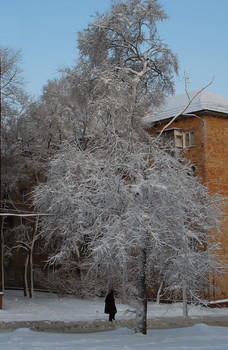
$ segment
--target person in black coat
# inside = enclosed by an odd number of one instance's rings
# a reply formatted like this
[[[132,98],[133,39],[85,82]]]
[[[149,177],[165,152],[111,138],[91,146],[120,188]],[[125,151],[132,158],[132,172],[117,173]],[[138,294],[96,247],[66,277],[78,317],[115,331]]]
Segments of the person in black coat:
[[[114,319],[115,321],[115,314],[117,313],[117,309],[115,303],[114,292],[112,289],[106,297],[105,300],[105,311],[103,311],[107,314],[109,314],[109,320],[111,323]]]

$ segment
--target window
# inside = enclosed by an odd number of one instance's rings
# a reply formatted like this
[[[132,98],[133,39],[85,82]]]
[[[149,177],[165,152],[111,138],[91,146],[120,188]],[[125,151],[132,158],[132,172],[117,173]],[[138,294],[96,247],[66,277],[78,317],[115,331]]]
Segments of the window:
[[[179,148],[183,148],[183,138],[182,131],[178,130],[175,130],[174,133],[174,143],[175,147]]]
[[[173,145],[174,146],[178,148],[183,148],[183,137],[182,130],[180,129],[168,129],[164,131],[163,135],[165,140],[172,143]]]
[[[175,147],[180,148],[185,148],[194,146],[195,144],[194,130],[185,130],[174,128],[172,129],[168,129],[164,131],[163,135],[165,140],[171,142]]]
[[[194,132],[193,130],[186,130],[188,131],[184,131],[184,147],[191,147],[195,145],[195,141]]]

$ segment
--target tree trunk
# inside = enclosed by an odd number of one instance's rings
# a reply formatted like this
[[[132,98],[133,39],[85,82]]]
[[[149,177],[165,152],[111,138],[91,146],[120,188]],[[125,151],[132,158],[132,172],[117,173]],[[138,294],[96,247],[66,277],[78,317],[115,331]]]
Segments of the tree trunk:
[[[33,252],[34,251],[30,250],[29,255],[29,267],[30,277],[29,281],[30,279],[30,283],[29,294],[30,298],[34,298],[34,292],[33,277]]]
[[[134,330],[138,333],[146,334],[147,332],[147,304],[146,283],[146,249],[142,249],[139,254],[138,259],[139,259],[138,272],[138,286],[137,284],[138,292],[137,302],[136,319],[136,330]]]
[[[183,305],[183,315],[184,317],[188,317],[188,312],[187,297],[187,288],[184,284],[182,291]]]
[[[3,215],[1,218],[1,225],[0,242],[0,246],[1,266],[1,279],[0,284],[1,282],[1,287],[0,291],[3,292],[4,292],[4,287],[5,289],[4,282],[4,234],[3,230],[4,226],[4,221],[5,217]]]
[[[30,256],[29,260],[30,264],[30,298],[34,298],[34,281],[33,264],[33,259],[34,247],[37,236],[38,226],[39,217],[38,216],[35,220],[34,225],[32,241],[30,249]]]
[[[160,303],[161,293],[164,281],[163,280],[160,284],[157,294],[156,300],[156,304],[159,305],[160,305]]]
[[[29,254],[27,254],[24,268],[24,296],[27,297],[28,295],[28,266],[29,258]]]

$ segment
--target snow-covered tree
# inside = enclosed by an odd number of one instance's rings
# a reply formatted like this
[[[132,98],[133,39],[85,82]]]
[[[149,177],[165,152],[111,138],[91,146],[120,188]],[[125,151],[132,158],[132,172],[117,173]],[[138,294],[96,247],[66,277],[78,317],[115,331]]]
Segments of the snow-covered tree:
[[[3,156],[11,154],[13,148],[15,151],[15,141],[16,139],[15,132],[17,121],[24,113],[29,102],[29,97],[26,93],[24,87],[25,81],[22,75],[21,60],[22,56],[20,50],[14,50],[7,47],[0,47],[0,105],[1,127],[1,149]]]
[[[97,16],[89,28],[79,34],[80,61],[76,70],[68,71],[72,87],[80,75],[86,83],[86,100],[81,99],[81,118],[86,105],[86,132],[84,136],[89,140],[85,148],[76,141],[67,140],[61,144],[59,151],[50,162],[46,182],[38,186],[34,193],[34,203],[39,210],[54,216],[43,216],[40,229],[46,237],[48,245],[54,245],[56,249],[50,259],[50,263],[67,264],[74,262],[75,271],[81,271],[77,278],[83,279],[83,283],[93,280],[104,290],[109,285],[120,291],[133,296],[137,302],[137,332],[146,333],[147,292],[155,282],[154,276],[159,276],[174,286],[174,267],[179,266],[178,285],[185,282],[182,271],[183,260],[187,269],[187,261],[193,262],[192,258],[205,259],[200,250],[195,249],[196,244],[209,252],[212,243],[208,237],[210,230],[218,228],[217,202],[210,198],[206,190],[191,173],[191,165],[185,163],[180,155],[173,156],[155,140],[150,138],[144,131],[141,123],[142,117],[149,113],[153,106],[161,103],[165,95],[173,91],[172,75],[176,72],[177,66],[176,58],[159,38],[156,28],[156,22],[165,19],[166,15],[156,0],[131,0],[114,2],[109,12]],[[211,253],[205,264],[208,272],[213,265]],[[162,264],[167,264],[170,258],[169,271],[165,274]],[[197,272],[192,268],[190,272],[195,282]],[[180,259],[188,253],[188,260]]]
[[[88,280],[95,278],[99,281],[101,288],[105,288],[104,284],[114,284],[117,289],[123,289],[138,300],[137,315],[138,319],[137,330],[144,333],[146,329],[146,312],[147,290],[155,284],[151,271],[163,271],[161,264],[166,263],[172,284],[185,282],[189,288],[189,280],[196,282],[204,264],[205,275],[213,265],[213,254],[209,251],[212,243],[209,238],[209,230],[218,228],[216,201],[210,198],[205,188],[193,176],[189,176],[190,166],[154,147],[144,144],[139,153],[126,152],[119,157],[112,158],[108,161],[89,151],[81,151],[74,147],[60,154],[52,161],[46,184],[36,188],[35,201],[39,209],[56,215],[43,218],[42,228],[43,232],[50,243],[58,237],[60,241],[59,250],[51,259],[52,263],[64,264],[74,253],[79,268],[87,275]],[[182,277],[175,279],[174,272]],[[196,245],[204,249],[195,249]],[[170,280],[166,277],[167,285]]]
[[[157,31],[157,23],[167,18],[166,14],[156,0],[131,0],[127,1],[114,1],[109,12],[102,14],[97,14],[94,22],[90,24],[88,28],[79,33],[78,45],[81,55],[93,69],[94,77],[99,75],[102,82],[103,91],[107,93],[106,87],[118,83],[125,82],[131,92],[135,100],[138,99],[139,89],[139,85],[143,93],[150,93],[145,95],[154,103],[160,103],[160,99],[164,97],[164,93],[168,93],[173,92],[173,85],[172,78],[177,69],[177,61],[176,57],[160,38]],[[116,92],[122,89],[117,87]]]
[[[79,33],[78,44],[80,55],[80,70],[90,78],[92,88],[89,106],[93,112],[93,117],[98,125],[93,125],[93,130],[89,133],[99,138],[101,132],[115,131],[120,128],[126,135],[131,133],[132,126],[138,128],[139,119],[148,114],[153,105],[159,105],[167,94],[173,93],[173,77],[177,72],[177,58],[159,37],[157,30],[157,23],[165,19],[166,14],[156,0],[145,1],[141,0],[131,0],[127,1],[113,1],[111,8],[107,13],[96,15],[95,20],[84,30]],[[98,135],[95,134],[98,128]]]

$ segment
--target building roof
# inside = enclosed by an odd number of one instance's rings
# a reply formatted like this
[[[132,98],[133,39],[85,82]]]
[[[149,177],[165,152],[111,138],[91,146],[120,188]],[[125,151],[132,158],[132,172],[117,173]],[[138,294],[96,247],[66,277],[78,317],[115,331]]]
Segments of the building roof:
[[[175,96],[170,97],[166,99],[164,104],[155,111],[154,111],[153,115],[149,116],[145,118],[145,123],[148,123],[166,119],[179,115],[184,114],[189,114],[200,111],[207,110],[222,113],[228,114],[228,99],[210,92],[204,90],[202,91],[194,91],[187,94],[183,94]],[[188,107],[189,101],[189,97],[192,101]]]

